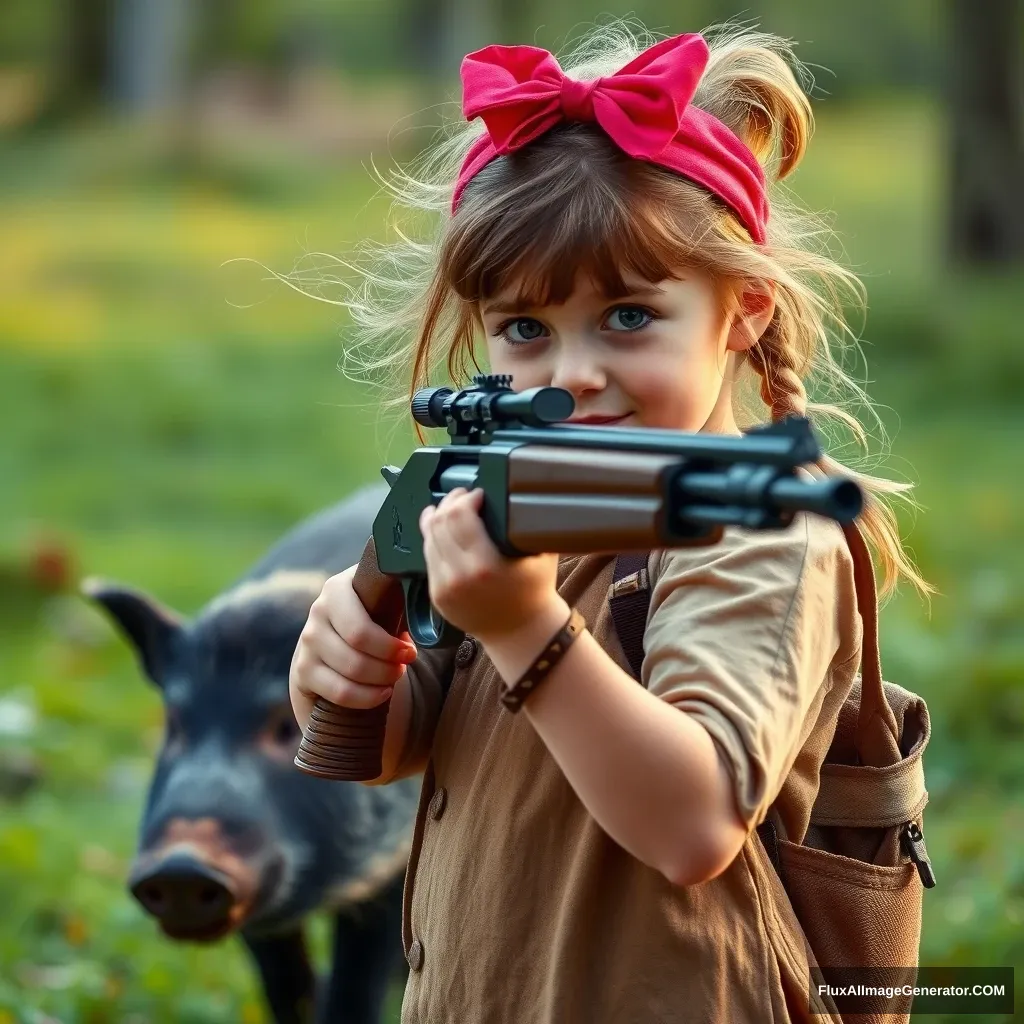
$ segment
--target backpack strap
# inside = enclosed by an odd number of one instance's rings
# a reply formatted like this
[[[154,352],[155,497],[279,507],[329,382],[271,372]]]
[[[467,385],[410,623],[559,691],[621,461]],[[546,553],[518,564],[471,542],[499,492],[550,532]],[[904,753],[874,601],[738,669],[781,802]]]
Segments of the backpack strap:
[[[885,693],[881,668],[878,631],[878,608],[874,570],[870,555],[861,532],[855,524],[848,524],[843,528],[853,560],[856,597],[863,628],[861,668],[861,691],[856,740],[856,748],[861,764],[874,767],[889,767],[903,759],[899,747],[900,729]]]
[[[615,562],[612,591],[609,604],[619,641],[634,677],[640,682],[644,654],[643,641],[650,601],[650,588],[648,568],[649,552],[630,552],[618,555]]]

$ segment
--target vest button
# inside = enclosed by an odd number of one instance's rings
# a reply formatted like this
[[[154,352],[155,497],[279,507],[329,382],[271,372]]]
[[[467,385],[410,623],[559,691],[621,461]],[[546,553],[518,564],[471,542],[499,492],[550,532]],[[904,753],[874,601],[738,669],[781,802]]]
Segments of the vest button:
[[[477,643],[474,639],[467,637],[458,646],[455,657],[455,664],[457,668],[463,668],[470,664],[476,656],[477,650]]]
[[[434,820],[440,820],[444,812],[446,805],[447,793],[446,789],[442,787],[437,790],[433,795],[429,803],[428,812]]]
[[[424,956],[423,945],[418,939],[412,942],[408,951],[407,960],[410,968],[414,971],[418,971],[422,968]]]

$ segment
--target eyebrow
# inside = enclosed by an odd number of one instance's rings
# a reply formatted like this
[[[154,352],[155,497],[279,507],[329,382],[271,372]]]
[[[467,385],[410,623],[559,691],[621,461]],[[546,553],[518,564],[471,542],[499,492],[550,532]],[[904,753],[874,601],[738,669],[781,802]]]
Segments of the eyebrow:
[[[528,304],[521,303],[514,300],[498,301],[485,306],[483,310],[484,316],[491,313],[512,314],[527,311],[535,307]],[[624,302],[633,298],[652,298],[665,295],[664,290],[655,286],[645,286],[630,291],[625,295],[613,298],[608,297],[606,301],[615,301]]]

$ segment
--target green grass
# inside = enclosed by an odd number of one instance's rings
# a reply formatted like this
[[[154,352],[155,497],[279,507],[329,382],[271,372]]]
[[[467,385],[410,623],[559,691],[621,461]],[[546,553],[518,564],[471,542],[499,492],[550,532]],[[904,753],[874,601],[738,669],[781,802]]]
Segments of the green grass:
[[[43,546],[66,553],[72,579],[92,572],[132,582],[187,614],[221,589],[297,519],[336,499],[409,450],[408,431],[377,428],[374,395],[347,382],[337,369],[345,323],[338,309],[297,295],[239,256],[285,272],[307,251],[339,251],[356,238],[379,231],[383,206],[362,168],[217,158],[197,172],[151,156],[129,136],[97,130],[75,137],[43,138],[0,149],[0,430],[0,783],[14,755],[34,757],[40,781],[23,796],[0,796],[0,1022],[204,1022],[264,1020],[258,989],[236,942],[203,950],[166,943],[122,886],[162,716],[157,694],[141,682],[129,651],[88,607],[67,593],[47,591],[30,567]],[[1022,281],[955,278],[940,269],[941,132],[926,105],[824,110],[808,159],[791,184],[817,209],[833,207],[849,258],[865,275],[871,300],[864,335],[869,379],[892,440],[887,469],[917,482],[923,513],[902,519],[912,551],[940,592],[929,608],[905,589],[882,613],[885,675],[927,696],[935,730],[925,764],[932,796],[925,829],[940,885],[925,900],[924,962],[990,965],[1024,963],[1024,701],[1021,697],[1024,557],[1017,539],[1024,503],[1016,446],[1024,421],[1018,398],[1024,379],[1017,304]],[[324,922],[316,921],[318,950],[324,949]]]

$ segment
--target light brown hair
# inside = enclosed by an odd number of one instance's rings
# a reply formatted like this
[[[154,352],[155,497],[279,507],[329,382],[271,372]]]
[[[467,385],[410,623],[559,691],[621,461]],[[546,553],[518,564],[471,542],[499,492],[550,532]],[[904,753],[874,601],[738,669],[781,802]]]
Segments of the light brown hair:
[[[535,306],[567,299],[577,273],[586,271],[611,299],[626,293],[623,277],[630,272],[654,283],[677,275],[683,267],[698,267],[711,275],[724,296],[735,295],[744,280],[771,282],[777,302],[769,327],[742,360],[741,374],[754,392],[736,413],[751,423],[795,413],[844,425],[866,450],[867,431],[838,400],[845,393],[873,413],[865,393],[844,370],[834,351],[857,341],[845,318],[845,306],[863,300],[861,282],[829,255],[824,224],[801,209],[778,183],[799,165],[814,125],[809,100],[797,76],[807,77],[785,39],[743,27],[727,26],[705,31],[711,55],[693,102],[718,117],[746,142],[766,170],[771,206],[766,244],[758,246],[723,203],[697,185],[665,169],[627,157],[593,124],[565,124],[516,153],[492,161],[469,184],[453,217],[449,208],[459,163],[483,125],[456,121],[410,172],[398,171],[388,181],[398,208],[431,217],[432,227],[420,236],[399,227],[397,242],[366,246],[356,281],[344,301],[357,327],[346,355],[348,367],[391,381],[402,378],[409,391],[392,399],[398,403],[442,373],[461,384],[478,364],[474,344],[480,328],[478,301],[511,286]],[[905,577],[924,595],[933,592],[904,550],[890,498],[898,498],[915,508],[908,484],[852,470],[826,455],[817,466],[818,472],[850,474],[865,488],[866,506],[858,522],[882,565],[882,599]],[[628,23],[617,21],[593,29],[559,64],[574,78],[585,80],[612,73],[658,39]],[[824,401],[814,403],[807,395],[811,382]]]

